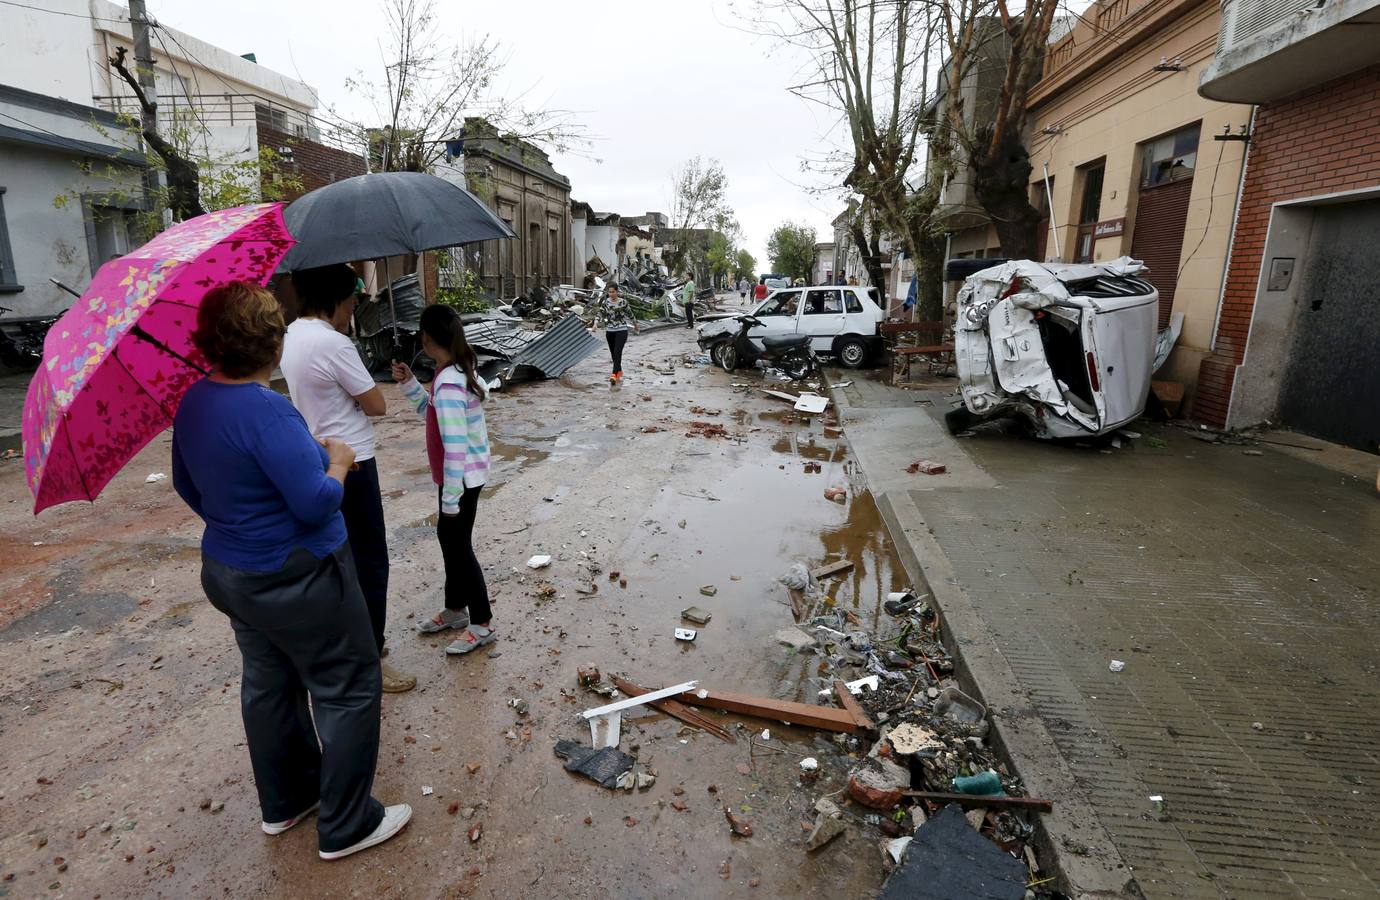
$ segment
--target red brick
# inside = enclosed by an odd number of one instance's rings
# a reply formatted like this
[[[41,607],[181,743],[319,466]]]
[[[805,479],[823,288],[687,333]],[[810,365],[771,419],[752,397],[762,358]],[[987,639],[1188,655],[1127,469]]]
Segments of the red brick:
[[[1225,423],[1235,371],[1244,355],[1273,204],[1291,199],[1380,185],[1380,66],[1372,66],[1278,103],[1262,105],[1257,111],[1226,284],[1213,354],[1202,360],[1194,403],[1194,417],[1219,426]]]

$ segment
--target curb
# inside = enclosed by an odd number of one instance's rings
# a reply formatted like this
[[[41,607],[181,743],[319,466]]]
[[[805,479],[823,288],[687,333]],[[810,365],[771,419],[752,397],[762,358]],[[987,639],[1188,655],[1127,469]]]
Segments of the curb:
[[[952,565],[907,491],[889,491],[873,497],[902,563],[916,590],[928,591],[941,623],[944,642],[955,660],[955,675],[962,687],[989,708],[993,743],[1021,778],[1031,795],[1055,799],[1054,811],[1041,815],[1035,842],[1041,860],[1071,896],[1082,898],[1118,898],[1142,896],[1131,869],[1126,865],[1072,771],[996,643],[994,636],[954,573]],[[842,426],[852,409],[842,390],[834,388],[826,372],[825,377]],[[844,431],[855,460],[863,467],[849,428]],[[864,476],[874,481],[864,466]]]

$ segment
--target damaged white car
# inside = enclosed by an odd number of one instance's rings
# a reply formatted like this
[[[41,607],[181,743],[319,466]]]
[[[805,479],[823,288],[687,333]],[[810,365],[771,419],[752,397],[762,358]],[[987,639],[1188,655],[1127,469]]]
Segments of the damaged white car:
[[[961,431],[980,421],[1014,416],[1029,422],[1038,438],[1074,438],[1108,434],[1143,413],[1154,373],[1168,356],[1183,321],[1178,313],[1164,334],[1157,336],[1158,290],[1143,277],[1147,268],[1138,260],[1126,257],[1100,264],[1047,264],[1017,259],[970,275],[958,293],[955,350],[964,407],[949,412],[945,419],[951,431]]]

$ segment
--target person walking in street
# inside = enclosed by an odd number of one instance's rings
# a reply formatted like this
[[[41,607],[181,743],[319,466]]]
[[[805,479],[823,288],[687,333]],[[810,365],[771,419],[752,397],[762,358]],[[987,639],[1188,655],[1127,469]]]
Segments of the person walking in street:
[[[420,385],[406,364],[394,362],[392,370],[406,398],[426,420],[426,445],[433,481],[438,487],[439,507],[437,531],[445,569],[444,608],[417,628],[421,634],[431,634],[453,629],[462,632],[444,651],[449,655],[464,655],[497,640],[485,578],[472,546],[479,499],[490,465],[490,449],[482,404],[488,394],[484,382],[476,373],[476,356],[465,336],[458,312],[444,305],[426,306],[420,318],[421,343],[425,352],[436,362],[437,369],[429,391]]]
[[[612,370],[609,379],[611,384],[619,384],[623,378],[622,353],[627,341],[629,329],[640,330],[630,305],[622,297],[618,286],[615,284],[608,286],[606,298],[596,307],[596,317],[603,325],[611,356]]]
[[[686,320],[686,328],[694,328],[695,281],[692,273],[687,273],[688,279],[683,288],[683,303]]]
[[[769,292],[765,282],[766,282],[765,276],[759,278],[759,281],[754,290],[754,301],[759,302],[766,299]]]
[[[211,604],[230,620],[243,661],[240,707],[266,835],[280,835],[319,809],[317,827],[320,858],[338,859],[388,840],[407,824],[413,810],[405,803],[385,808],[371,795],[380,738],[381,680],[378,650],[357,576],[340,508],[355,452],[340,438],[314,439],[299,411],[268,385],[282,354],[285,330],[281,309],[271,293],[244,281],[210,289],[199,307],[193,341],[213,367],[210,375],[190,388],[176,411],[172,451],[173,483],[178,494],[204,522],[201,583]]]
[[[746,300],[749,288],[749,280],[745,277],[740,277],[737,287],[740,295],[740,302]]]
[[[316,438],[339,438],[350,445],[355,454],[355,464],[346,476],[341,509],[379,652],[384,651],[389,565],[387,538],[375,451],[375,433],[369,418],[386,415],[386,401],[351,340],[346,335],[356,305],[357,275],[348,265],[339,264],[293,272],[292,282],[299,299],[299,317],[287,329],[281,366],[292,400]],[[416,676],[402,674],[385,663],[381,665],[384,692],[404,692],[416,686]]]

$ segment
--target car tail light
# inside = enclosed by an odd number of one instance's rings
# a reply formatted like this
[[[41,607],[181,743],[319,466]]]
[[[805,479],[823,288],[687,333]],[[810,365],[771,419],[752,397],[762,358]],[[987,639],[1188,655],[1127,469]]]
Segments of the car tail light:
[[[1086,358],[1087,368],[1091,389],[1095,392],[1100,392],[1100,382],[1096,358],[1092,352],[1086,352]]]

